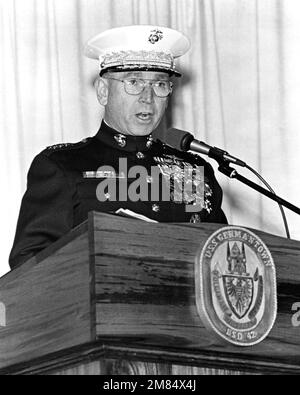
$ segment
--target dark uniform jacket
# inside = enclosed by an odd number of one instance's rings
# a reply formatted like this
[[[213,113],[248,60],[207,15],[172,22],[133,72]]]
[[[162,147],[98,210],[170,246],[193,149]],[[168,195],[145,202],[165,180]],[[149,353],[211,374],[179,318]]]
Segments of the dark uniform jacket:
[[[97,135],[75,144],[61,144],[49,147],[35,157],[28,173],[27,189],[22,201],[14,243],[10,256],[10,267],[14,268],[51,244],[87,218],[88,212],[93,210],[110,213],[114,213],[120,208],[127,209],[159,222],[204,222],[227,223],[225,215],[221,209],[222,191],[215,178],[212,167],[199,156],[178,151],[158,141],[154,142],[150,136],[125,136],[110,128],[103,122]],[[179,191],[174,186],[180,174],[194,174],[200,167],[204,168],[203,190],[204,194],[196,211],[187,211],[187,207],[192,208],[196,193],[182,194],[181,202],[177,196]],[[156,178],[151,176],[153,167],[159,169],[160,185],[168,185],[170,192],[170,199],[162,198],[162,186],[158,194],[151,194],[151,188],[157,188]],[[133,166],[141,166],[147,170],[147,175],[143,172],[130,174],[130,170],[138,170]],[[193,173],[184,173],[183,169],[192,169]],[[130,197],[124,198],[124,187]]]

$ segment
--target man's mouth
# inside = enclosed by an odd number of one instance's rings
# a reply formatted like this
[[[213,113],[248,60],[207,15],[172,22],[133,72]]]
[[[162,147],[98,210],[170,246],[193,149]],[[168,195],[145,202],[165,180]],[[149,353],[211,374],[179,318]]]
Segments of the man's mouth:
[[[153,114],[154,113],[148,112],[140,112],[136,114],[136,116],[139,120],[144,121],[148,121],[152,120]]]

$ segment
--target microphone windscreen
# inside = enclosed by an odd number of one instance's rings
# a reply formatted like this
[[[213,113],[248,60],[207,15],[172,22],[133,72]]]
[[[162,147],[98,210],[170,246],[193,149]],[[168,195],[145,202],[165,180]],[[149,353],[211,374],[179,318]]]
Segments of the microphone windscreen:
[[[164,143],[178,150],[187,151],[189,150],[191,142],[194,140],[194,136],[190,133],[189,132],[174,128],[170,128],[166,134],[164,139]]]

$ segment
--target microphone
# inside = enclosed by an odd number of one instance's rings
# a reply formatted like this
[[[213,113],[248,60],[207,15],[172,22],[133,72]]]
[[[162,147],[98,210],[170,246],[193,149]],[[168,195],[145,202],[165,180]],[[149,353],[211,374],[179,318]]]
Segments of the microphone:
[[[173,128],[169,128],[164,141],[164,143],[178,150],[184,151],[188,151],[190,150],[202,154],[206,155],[218,161],[218,162],[223,161],[232,163],[244,167],[248,166],[245,162],[231,155],[227,152],[223,150],[216,147],[213,147],[203,142],[196,140],[192,134],[188,132],[179,129]]]

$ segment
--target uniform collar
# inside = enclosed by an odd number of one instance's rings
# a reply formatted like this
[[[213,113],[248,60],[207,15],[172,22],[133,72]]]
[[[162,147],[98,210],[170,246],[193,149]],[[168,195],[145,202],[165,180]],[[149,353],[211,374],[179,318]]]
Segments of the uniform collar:
[[[100,141],[113,148],[123,151],[131,152],[146,151],[150,149],[152,145],[153,139],[151,134],[147,136],[135,136],[127,135],[120,133],[114,129],[110,127],[103,121],[96,136]]]

